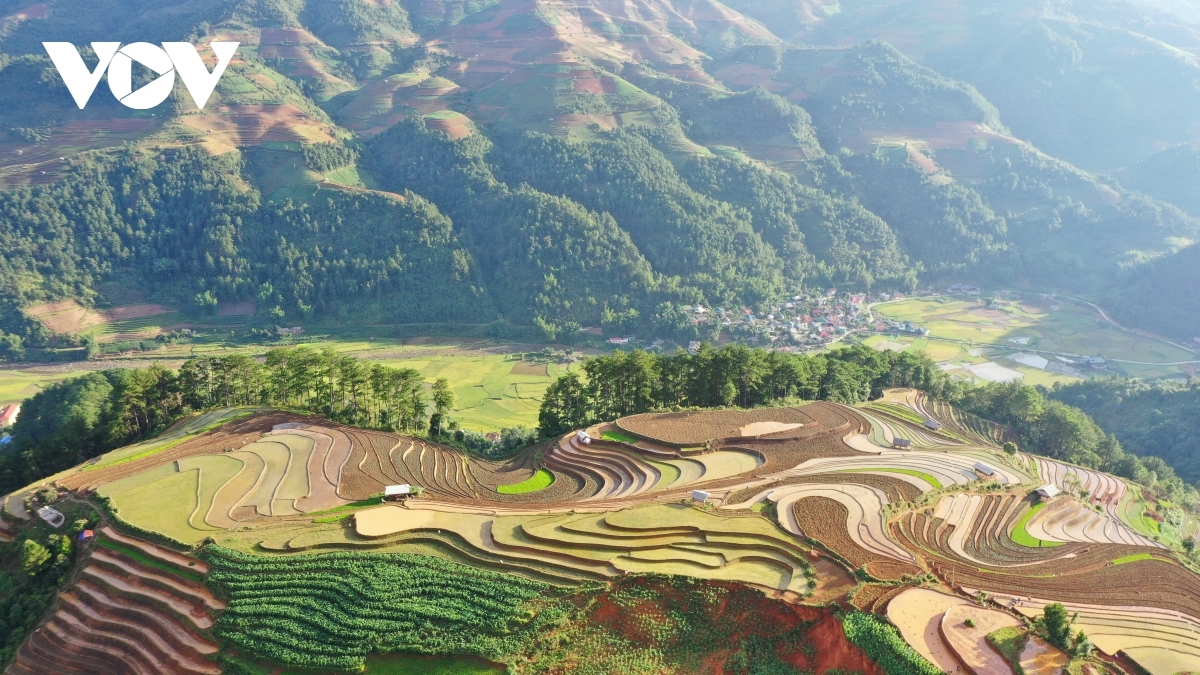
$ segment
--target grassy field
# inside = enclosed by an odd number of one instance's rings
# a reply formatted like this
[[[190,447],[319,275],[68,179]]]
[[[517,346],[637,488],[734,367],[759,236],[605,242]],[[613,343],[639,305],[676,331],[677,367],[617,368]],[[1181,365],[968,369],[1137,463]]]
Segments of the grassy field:
[[[456,395],[456,405],[451,415],[463,428],[480,431],[492,431],[515,426],[536,427],[538,408],[545,389],[567,366],[543,361],[521,360],[518,355],[485,352],[475,347],[504,348],[503,344],[481,340],[445,339],[359,339],[332,338],[310,344],[317,349],[331,347],[338,352],[396,367],[417,369],[431,385],[440,376],[448,379]],[[0,370],[0,406],[20,402],[54,383],[103,367],[144,367],[153,362],[175,368],[188,358],[199,356],[216,356],[238,353],[260,356],[268,351],[267,346],[232,343],[210,334],[190,344],[171,345],[155,351],[130,353],[105,360],[20,370]]]
[[[174,474],[115,494],[111,498],[111,503],[120,519],[141,528],[159,533],[188,545],[196,544],[210,534],[210,530],[201,530],[191,524],[190,519],[198,505],[199,471],[194,470]]]
[[[1083,367],[1061,363],[1052,353],[1089,357],[1101,356],[1109,360],[1110,371],[1133,377],[1151,378],[1183,376],[1188,371],[1174,362],[1200,360],[1197,355],[1162,341],[1126,332],[1105,321],[1091,308],[1061,299],[1044,299],[1037,296],[1023,296],[1020,301],[1000,301],[998,306],[989,308],[979,301],[944,298],[921,298],[877,305],[874,310],[886,318],[909,322],[930,329],[927,337],[877,335],[868,339],[867,344],[882,349],[922,351],[938,363],[977,364],[990,360],[1024,374],[1024,382],[1030,384],[1077,381],[1078,375],[1050,371],[1014,361],[1010,357],[1021,353],[1036,354],[1074,369],[1082,376],[1090,372]]]
[[[29,370],[0,370],[0,407],[13,403],[18,403],[26,398],[34,395],[49,385],[80,374],[80,372],[54,372],[37,369]]]
[[[1045,503],[1039,503],[1026,512],[1019,520],[1014,528],[1011,537],[1014,542],[1019,545],[1036,548],[1039,547],[1057,547],[1062,545],[1061,543],[1045,541],[1036,538],[1029,534],[1026,528],[1028,522],[1041,510],[1045,507]]]
[[[547,488],[553,483],[554,478],[553,474],[544,469],[539,469],[535,474],[528,479],[519,483],[507,485],[501,485],[497,487],[497,492],[501,494],[522,494],[534,492]]]

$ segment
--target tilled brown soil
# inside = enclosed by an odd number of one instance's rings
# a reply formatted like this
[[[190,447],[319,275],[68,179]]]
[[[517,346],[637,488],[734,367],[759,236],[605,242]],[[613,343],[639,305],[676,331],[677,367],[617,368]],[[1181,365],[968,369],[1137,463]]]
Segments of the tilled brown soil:
[[[1042,562],[1013,568],[981,566],[954,554],[946,543],[953,528],[937,526],[941,521],[926,521],[924,515],[919,513],[910,518],[901,518],[891,524],[892,535],[897,541],[920,557],[944,580],[952,585],[1023,597],[1053,598],[1057,601],[1122,606],[1146,606],[1178,611],[1200,619],[1200,578],[1178,563],[1169,560],[1169,554],[1161,549],[1113,544],[1066,544],[1058,547],[1026,549],[1043,556]],[[1152,553],[1156,557],[1117,565],[1109,565],[1111,560],[1142,553]]]
[[[738,504],[765,490],[791,485],[810,484],[853,484],[864,485],[876,488],[884,492],[890,502],[910,501],[922,494],[916,487],[898,478],[860,473],[826,473],[787,478],[749,488],[745,488],[731,492],[725,499],[726,504]]]

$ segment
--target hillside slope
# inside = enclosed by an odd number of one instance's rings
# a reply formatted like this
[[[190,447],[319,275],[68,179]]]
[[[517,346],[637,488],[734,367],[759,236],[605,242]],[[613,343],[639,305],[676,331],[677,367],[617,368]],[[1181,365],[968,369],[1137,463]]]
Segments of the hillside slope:
[[[95,4],[56,0],[32,7],[2,2],[0,81],[22,93],[0,116],[0,183],[7,206],[0,233],[8,255],[0,266],[1,330],[31,341],[44,340],[15,312],[21,305],[70,298],[99,301],[99,284],[117,274],[145,280],[152,299],[204,314],[223,304],[253,303],[259,322],[568,322],[591,325],[618,314],[627,329],[645,328],[663,303],[760,306],[809,285],[885,291],[964,281],[1000,286],[1022,285],[1102,296],[1113,279],[1200,237],[1200,221],[1158,198],[1181,200],[1177,192],[1092,174],[1052,155],[1102,170],[1147,157],[1155,144],[1191,140],[1174,125],[1195,115],[1155,103],[1164,88],[1175,88],[1185,105],[1190,58],[1164,41],[1147,42],[1144,61],[1129,60],[1119,35],[1167,29],[1116,9],[1063,11],[1026,30],[1031,36],[1117,21],[1128,28],[1095,30],[1078,68],[1064,71],[1090,98],[1036,72],[1053,97],[987,70],[1002,62],[1021,7],[949,7],[919,12],[902,2],[782,3],[666,2],[560,4],[510,0],[490,4],[345,0],[181,4],[169,13],[147,2]],[[85,111],[75,109],[39,41],[82,41],[98,25],[122,40],[237,40],[240,50],[204,111],[182,92],[154,111],[121,108],[101,86]],[[1095,99],[1092,52],[1114,59],[1111,68],[1146,69],[1145,113]],[[1111,117],[1082,128],[1075,146],[1056,119],[1080,119],[1082,104]],[[1102,142],[1101,132],[1126,139],[1130,115],[1153,140],[1130,137],[1128,147]],[[1080,151],[1079,144],[1107,149],[1104,158]]]

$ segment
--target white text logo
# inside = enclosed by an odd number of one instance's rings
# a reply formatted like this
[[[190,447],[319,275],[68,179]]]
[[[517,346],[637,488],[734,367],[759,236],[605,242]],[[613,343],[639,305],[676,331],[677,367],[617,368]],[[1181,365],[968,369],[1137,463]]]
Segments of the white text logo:
[[[219,61],[210,73],[193,44],[183,42],[164,42],[161,47],[141,41],[123,46],[118,42],[94,42],[90,44],[99,60],[95,70],[90,72],[75,46],[65,42],[44,42],[44,46],[79,108],[84,108],[106,70],[110,91],[125,106],[136,109],[149,109],[162,103],[171,93],[177,72],[198,108],[204,107],[238,47],[239,42],[213,42],[209,45]],[[159,76],[136,91],[132,91],[132,65],[135,60]]]

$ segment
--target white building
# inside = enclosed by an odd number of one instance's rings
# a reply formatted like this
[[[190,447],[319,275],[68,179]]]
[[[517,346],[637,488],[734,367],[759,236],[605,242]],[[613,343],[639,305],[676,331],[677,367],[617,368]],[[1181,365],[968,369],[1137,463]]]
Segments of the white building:
[[[400,484],[398,485],[389,485],[385,487],[384,498],[402,498],[410,496],[412,493],[412,488],[410,484]]]
[[[709,492],[701,490],[693,490],[691,494],[692,500],[699,503],[706,503],[711,495]]]
[[[44,521],[55,528],[61,527],[65,522],[65,516],[58,510],[48,506],[37,509],[36,514]]]
[[[1052,484],[1046,484],[1036,489],[1036,493],[1041,497],[1045,499],[1051,499],[1061,493],[1059,488]]]

